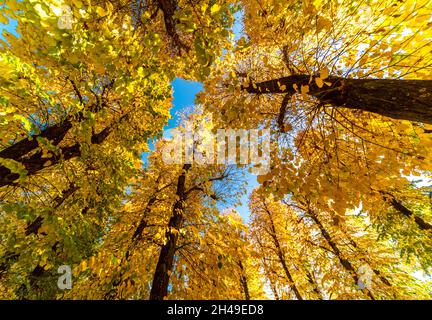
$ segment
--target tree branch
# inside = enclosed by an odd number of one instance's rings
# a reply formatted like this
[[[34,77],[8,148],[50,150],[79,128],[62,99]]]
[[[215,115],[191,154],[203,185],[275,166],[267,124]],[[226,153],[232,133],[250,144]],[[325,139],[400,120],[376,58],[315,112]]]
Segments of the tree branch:
[[[241,89],[248,93],[257,94],[296,94],[294,87],[295,83],[299,88],[303,85],[309,85],[309,94],[319,99],[321,103],[326,103],[330,104],[334,107],[342,107],[370,112],[382,115],[391,118],[432,124],[432,80],[405,80],[383,79],[356,79],[336,77],[330,77],[324,80],[332,84],[329,86],[325,85],[320,89],[315,82],[309,83],[311,76],[303,74],[304,75],[293,75],[276,79],[255,83],[251,83],[247,86],[241,86]]]

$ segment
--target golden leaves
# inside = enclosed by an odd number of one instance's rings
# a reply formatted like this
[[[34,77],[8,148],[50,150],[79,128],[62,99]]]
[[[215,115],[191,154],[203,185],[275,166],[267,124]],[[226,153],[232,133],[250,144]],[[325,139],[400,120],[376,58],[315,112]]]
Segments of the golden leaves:
[[[9,57],[1,57],[1,103],[2,145],[8,146],[51,124],[61,124],[72,118],[72,127],[59,142],[38,139],[39,145],[23,157],[40,154],[46,168],[32,178],[31,184],[10,188],[4,199],[13,205],[5,215],[8,223],[0,222],[2,234],[11,235],[4,243],[15,243],[8,249],[40,252],[52,266],[57,258],[81,262],[78,251],[98,253],[78,264],[77,285],[85,289],[73,291],[103,298],[117,280],[120,298],[142,298],[153,278],[155,259],[170,235],[177,238],[175,264],[172,270],[166,270],[172,290],[168,298],[243,298],[239,278],[243,273],[257,297],[264,276],[284,298],[291,298],[294,284],[309,298],[317,298],[313,281],[327,297],[366,298],[360,291],[353,290],[352,272],[347,272],[335,255],[340,250],[342,258],[356,266],[368,260],[395,283],[392,290],[376,280],[378,298],[388,298],[391,290],[413,292],[410,281],[400,278],[415,270],[398,259],[395,247],[410,237],[409,245],[418,251],[417,242],[429,249],[427,240],[416,228],[414,215],[407,221],[385,202],[379,190],[395,192],[403,205],[428,220],[427,199],[403,175],[422,177],[430,167],[432,143],[428,126],[410,124],[319,102],[317,98],[338,91],[340,87],[326,88],[336,76],[359,77],[411,77],[428,79],[430,56],[428,11],[423,8],[410,19],[408,11],[418,8],[420,2],[409,2],[404,8],[407,12],[397,18],[401,5],[384,7],[368,1],[361,10],[352,10],[353,1],[265,1],[243,1],[246,34],[237,41],[237,49],[228,37],[232,18],[229,4],[200,2],[192,7],[185,2],[176,9],[174,35],[169,35],[161,14],[153,16],[146,10],[142,17],[143,28],[131,16],[113,5],[89,1],[89,10],[76,13],[73,32],[57,30],[49,16],[62,14],[54,2],[38,3],[32,13],[40,22],[33,25],[18,17],[20,37],[5,34],[10,44]],[[235,200],[240,196],[226,192],[230,186],[223,181],[221,190],[208,180],[220,173],[216,167],[194,166],[190,171],[165,164],[157,146],[143,169],[141,153],[147,146],[147,140],[160,132],[169,116],[172,92],[169,84],[175,76],[193,77],[210,74],[202,101],[214,114],[218,125],[231,125],[243,128],[273,126],[279,116],[286,135],[271,136],[275,157],[271,173],[257,177],[265,203],[251,199],[252,220],[247,227],[234,213],[218,212],[216,199]],[[22,238],[26,225],[35,220],[35,213],[54,217],[55,228],[44,223],[35,241]],[[296,93],[291,98],[291,82],[277,81],[276,93],[245,94],[243,88],[264,88],[258,82],[298,76],[292,87]],[[113,129],[108,139],[98,146],[91,144],[92,136],[127,111],[132,115]],[[79,145],[81,156],[54,165],[60,147]],[[25,169],[20,162],[0,159],[1,165],[25,176]],[[179,40],[196,44],[187,53],[177,56],[173,49]],[[169,225],[175,205],[183,207],[175,212],[184,219],[182,226]],[[69,199],[63,187],[72,180],[80,190]],[[180,174],[185,176],[187,196],[176,192]],[[27,259],[17,257],[16,270],[30,270]],[[131,239],[143,218],[148,219],[136,243]],[[11,10],[21,8],[30,2],[6,1]],[[392,241],[377,239],[389,227]],[[58,241],[62,257],[52,250],[52,244]],[[284,111],[279,96],[290,98]],[[80,1],[70,1],[74,8],[84,6]],[[392,267],[400,265],[407,269],[399,273]],[[52,199],[62,199],[58,209]],[[0,23],[8,20],[6,15],[0,15]],[[5,271],[9,282],[14,273]],[[101,110],[83,113],[95,106]],[[22,280],[32,275],[22,272]],[[63,79],[74,79],[74,86]],[[274,233],[280,244],[276,247]],[[286,270],[293,274],[290,281]]]
[[[328,68],[324,68],[319,71],[320,77],[320,79],[324,80],[328,78],[329,74],[329,72]]]
[[[301,94],[304,100],[307,100],[308,99],[308,95],[306,94],[308,94],[310,89],[309,90],[309,85],[301,85]]]
[[[325,81],[329,76],[329,72],[328,68],[324,68],[319,71],[319,77],[315,77],[315,82],[318,87],[321,88],[326,84],[327,86],[331,86],[331,82]]]
[[[107,13],[104,8],[103,8],[99,6],[95,8],[97,9],[96,10],[97,14],[101,17],[105,17],[103,16],[107,15]]]
[[[216,2],[215,5],[214,3],[210,9],[210,13],[212,14],[215,14],[219,12],[221,8],[220,5],[219,6]]]
[[[319,32],[323,30],[330,30],[332,26],[332,22],[331,20],[327,18],[322,16],[319,16],[318,15],[316,24],[317,32]]]
[[[315,77],[315,81],[316,85],[320,88],[322,88],[324,84],[324,81],[319,77]]]

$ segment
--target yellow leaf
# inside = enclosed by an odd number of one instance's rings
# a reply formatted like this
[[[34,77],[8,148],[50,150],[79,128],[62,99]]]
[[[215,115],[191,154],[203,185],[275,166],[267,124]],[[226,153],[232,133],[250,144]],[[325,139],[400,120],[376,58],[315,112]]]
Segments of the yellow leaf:
[[[259,175],[257,178],[258,183],[261,184],[265,181],[265,176],[263,175]]]
[[[41,4],[36,4],[34,7],[35,10],[42,19],[45,19],[49,17],[45,10],[42,8]]]
[[[315,78],[315,81],[318,87],[321,88],[323,87],[324,83],[322,79],[320,78]]]
[[[8,24],[9,20],[9,19],[2,14],[0,14],[0,23],[5,25]]]
[[[303,97],[304,100],[307,100],[307,94],[309,91],[309,86],[307,85],[302,85],[301,88],[301,93]]]
[[[325,69],[320,70],[320,77],[322,80],[326,80],[324,79],[328,78],[329,74],[329,72],[328,68],[323,68]]]
[[[84,262],[83,260],[80,266],[81,271],[85,271],[87,268],[87,263],[84,259]]]
[[[214,4],[211,8],[210,10],[212,15],[213,14],[219,12],[221,7],[217,4]]]
[[[101,7],[97,7],[96,10],[97,14],[102,17],[106,15],[107,14],[105,10]]]
[[[19,120],[21,121],[25,129],[30,132],[31,130],[31,123],[28,119],[21,115],[14,115],[14,119]]]
[[[324,17],[320,16],[319,16],[317,20],[317,30],[318,32],[322,30],[323,29],[330,29],[332,26],[332,21]]]

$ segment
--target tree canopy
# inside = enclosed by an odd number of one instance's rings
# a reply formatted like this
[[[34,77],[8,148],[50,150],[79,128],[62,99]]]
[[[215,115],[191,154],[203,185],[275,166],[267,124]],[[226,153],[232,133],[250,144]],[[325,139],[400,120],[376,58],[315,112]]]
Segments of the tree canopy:
[[[156,0],[152,1],[124,0],[0,0],[0,24],[16,25],[16,33],[5,27],[0,42],[0,298],[5,299],[394,299],[431,299],[432,239],[432,2],[427,0]],[[258,186],[248,195],[249,219],[242,218],[236,208],[244,199],[252,165],[198,161],[171,163],[165,161],[168,145],[176,147],[187,158],[182,139],[190,128],[201,132],[201,138],[194,138],[191,148],[204,154],[212,154],[202,143],[217,134],[218,129],[267,130],[270,135],[270,170],[257,176]],[[172,81],[177,78],[202,82],[205,89],[197,95],[195,108],[183,112],[171,139],[163,136],[173,104]],[[64,265],[72,267],[73,286],[69,291],[58,288],[58,267]],[[243,25],[241,35],[233,31],[234,23]]]

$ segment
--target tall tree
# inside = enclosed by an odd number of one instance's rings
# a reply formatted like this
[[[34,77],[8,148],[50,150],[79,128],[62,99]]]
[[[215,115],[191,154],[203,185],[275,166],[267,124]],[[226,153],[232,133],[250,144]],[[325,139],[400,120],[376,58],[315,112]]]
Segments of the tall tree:
[[[2,1],[1,23],[16,22],[16,36],[4,29],[0,52],[0,123],[0,171],[1,225],[0,272],[6,297],[19,297],[23,298],[52,297],[57,293],[56,282],[58,265],[76,263],[93,255],[111,220],[120,212],[129,183],[139,174],[142,163],[141,153],[148,150],[148,139],[160,134],[169,117],[172,92],[170,82],[177,76],[187,75],[189,79],[200,79],[207,73],[210,61],[220,56],[224,47],[229,46],[228,37],[234,9],[230,3],[199,2],[194,4],[165,1],[146,3],[131,1]],[[49,285],[50,290],[37,283],[39,278]]]
[[[345,223],[335,224],[331,214],[317,210],[307,198],[299,202],[286,199],[279,201],[271,197],[265,197],[260,190],[255,190],[251,198],[252,223],[251,228],[252,237],[257,255],[264,258],[262,266],[266,270],[265,276],[276,294],[288,299],[402,299],[409,299],[420,295],[425,298],[429,295],[427,287],[410,274],[417,269],[398,255],[387,240],[376,242],[376,232],[365,231],[368,223],[364,216],[347,215]]]

